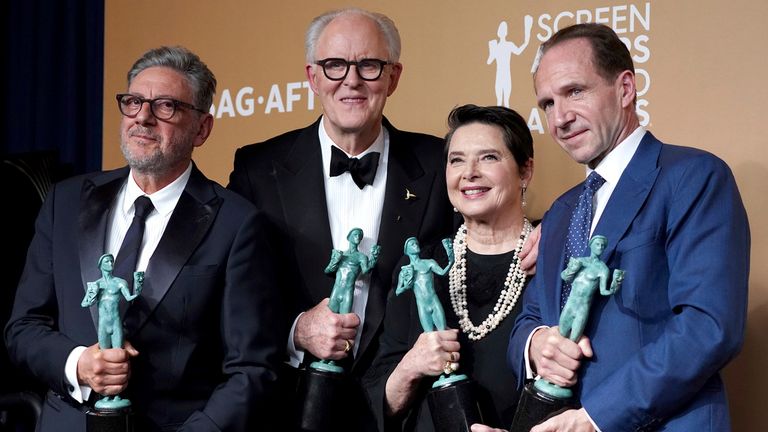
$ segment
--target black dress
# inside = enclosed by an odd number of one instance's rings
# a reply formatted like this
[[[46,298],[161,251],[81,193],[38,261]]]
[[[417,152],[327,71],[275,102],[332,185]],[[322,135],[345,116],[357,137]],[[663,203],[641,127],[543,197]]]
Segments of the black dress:
[[[410,409],[397,418],[384,418],[384,393],[387,379],[403,356],[414,344],[422,332],[413,292],[407,291],[396,297],[392,289],[387,305],[379,349],[374,365],[364,382],[381,430],[396,430],[426,432],[434,430],[426,396],[435,378],[425,378]],[[459,332],[460,351],[461,355],[459,373],[466,374],[476,381],[479,392],[480,404],[485,424],[499,428],[506,428],[510,426],[519,397],[514,373],[506,366],[506,355],[509,338],[516,316],[520,313],[522,302],[522,293],[512,311],[498,326],[479,341],[470,341],[465,333]],[[478,255],[468,250],[466,255],[467,265],[467,306],[471,322],[476,325],[485,320],[497,302],[513,256],[513,252],[497,255]],[[447,276],[435,276],[435,289],[444,308],[448,327],[459,328],[458,320],[451,304]],[[422,258],[433,257],[442,267],[448,261],[442,246],[423,248]],[[405,265],[409,261],[405,257],[400,264]],[[393,281],[398,280],[395,273]]]

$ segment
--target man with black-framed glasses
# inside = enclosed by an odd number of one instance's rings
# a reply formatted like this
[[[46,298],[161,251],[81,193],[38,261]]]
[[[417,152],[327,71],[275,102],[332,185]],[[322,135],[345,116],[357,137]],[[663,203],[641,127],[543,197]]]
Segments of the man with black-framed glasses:
[[[354,378],[360,379],[369,368],[378,345],[377,341],[393,271],[401,255],[403,241],[414,235],[427,245],[435,242],[452,232],[452,211],[446,194],[442,140],[437,137],[397,130],[382,114],[387,100],[395,91],[403,68],[400,62],[400,38],[394,23],[386,16],[359,9],[346,9],[323,14],[313,20],[306,33],[306,75],[323,108],[323,116],[311,125],[237,151],[229,187],[255,203],[272,224],[270,232],[281,247],[279,260],[280,288],[289,299],[285,328],[291,332],[284,344],[288,352],[281,387],[288,394],[295,388],[293,381],[303,366],[319,358],[341,361]],[[346,234],[355,226],[365,233],[359,249],[367,255],[376,243],[381,244],[381,254],[371,274],[361,278],[356,282],[352,313],[336,315],[326,305],[334,282],[322,272],[333,249],[346,250]],[[367,431],[377,429],[371,411],[360,389],[350,390],[343,423],[337,430]]]
[[[217,80],[197,55],[181,47],[163,47],[146,52],[128,72],[128,91],[115,96],[122,119],[120,127],[121,148],[128,165],[117,170],[87,174],[55,184],[41,210],[11,318],[4,332],[12,359],[50,388],[37,431],[86,431],[86,413],[100,396],[122,395],[132,402],[135,431],[177,430],[182,431],[257,431],[266,401],[272,398],[285,335],[270,325],[280,319],[271,253],[256,209],[243,198],[206,178],[191,161],[194,148],[204,144],[213,128],[213,117],[209,112]],[[102,276],[97,264],[103,254],[115,255],[114,276],[131,281],[134,270],[144,272],[142,293],[120,315],[126,345],[102,350],[96,342],[100,309],[94,301],[81,306],[87,282]]]

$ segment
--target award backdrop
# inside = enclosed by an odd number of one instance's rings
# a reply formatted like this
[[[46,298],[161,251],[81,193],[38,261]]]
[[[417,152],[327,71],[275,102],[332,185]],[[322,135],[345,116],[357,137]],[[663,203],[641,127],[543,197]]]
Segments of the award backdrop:
[[[768,346],[763,335],[768,325],[768,210],[764,185],[768,179],[768,145],[761,116],[768,94],[764,81],[768,62],[767,3],[762,0],[675,2],[659,0],[634,1],[498,0],[481,1],[433,0],[418,1],[394,0],[383,2],[352,0],[352,5],[386,13],[398,24],[403,43],[401,61],[405,67],[398,89],[390,98],[384,113],[398,128],[442,135],[446,132],[445,118],[452,107],[466,103],[508,105],[526,118],[535,139],[536,172],[528,197],[530,218],[540,218],[555,197],[582,179],[583,173],[547,135],[543,112],[537,108],[532,87],[531,68],[538,45],[558,29],[577,22],[602,22],[612,27],[630,48],[636,67],[638,94],[637,110],[642,124],[664,141],[707,149],[724,159],[733,169],[752,223],[752,263],[748,328],[743,352],[725,371],[735,430],[747,431],[761,422],[768,377]],[[125,72],[145,50],[161,45],[184,45],[200,55],[218,77],[218,89],[211,111],[216,120],[209,142],[195,151],[194,159],[205,173],[226,186],[235,149],[311,123],[322,111],[309,87],[304,70],[304,31],[312,18],[327,10],[351,5],[341,1],[270,1],[224,0],[216,2],[165,0],[106,1],[104,91],[104,169],[124,165],[119,148],[119,116],[113,95],[126,89]]]

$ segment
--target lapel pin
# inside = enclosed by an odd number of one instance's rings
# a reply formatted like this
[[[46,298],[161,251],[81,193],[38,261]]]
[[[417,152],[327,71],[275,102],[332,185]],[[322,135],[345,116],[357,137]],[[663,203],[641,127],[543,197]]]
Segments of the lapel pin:
[[[416,195],[410,192],[408,188],[406,188],[405,191],[405,200],[416,199],[417,197]]]

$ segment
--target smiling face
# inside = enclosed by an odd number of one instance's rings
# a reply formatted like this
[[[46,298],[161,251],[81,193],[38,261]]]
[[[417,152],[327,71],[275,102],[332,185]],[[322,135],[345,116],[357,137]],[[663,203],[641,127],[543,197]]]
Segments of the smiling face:
[[[329,80],[324,74],[321,66],[313,64],[306,64],[306,72],[312,89],[318,96],[324,112],[324,126],[331,137],[338,145],[346,134],[372,140],[379,134],[386,98],[393,93],[397,86],[402,67],[399,63],[392,65],[386,65],[380,78],[374,81],[365,81],[360,78],[356,70],[356,66],[351,66],[346,78],[340,81]],[[327,25],[316,42],[315,59],[340,58],[349,61],[358,61],[364,59],[376,59],[390,61],[386,39],[373,20],[360,14],[345,14],[336,18]]]
[[[634,109],[635,85],[633,72],[623,71],[615,79],[607,80],[598,73],[592,61],[592,47],[586,39],[578,38],[563,42],[550,48],[542,58],[534,79],[536,94],[539,106],[546,114],[549,132],[562,148],[576,161],[594,168],[611,150],[628,136],[638,125]]]
[[[446,170],[446,179],[449,198],[454,207],[464,216],[465,221],[480,221],[488,223],[509,217],[522,218],[521,193],[523,184],[529,184],[532,174],[532,161],[522,171],[505,143],[501,129],[495,126],[479,123],[470,123],[456,129],[450,141]]]
[[[161,176],[175,177],[186,169],[191,159],[193,148],[202,145],[209,135],[212,125],[212,117],[180,106],[169,120],[159,120],[152,115],[149,104],[145,102],[134,119],[123,115],[121,125],[121,149],[130,166],[139,173]],[[164,67],[150,67],[137,74],[129,85],[128,93],[148,99],[165,97],[192,104],[194,100],[192,91],[184,75],[172,69]]]

